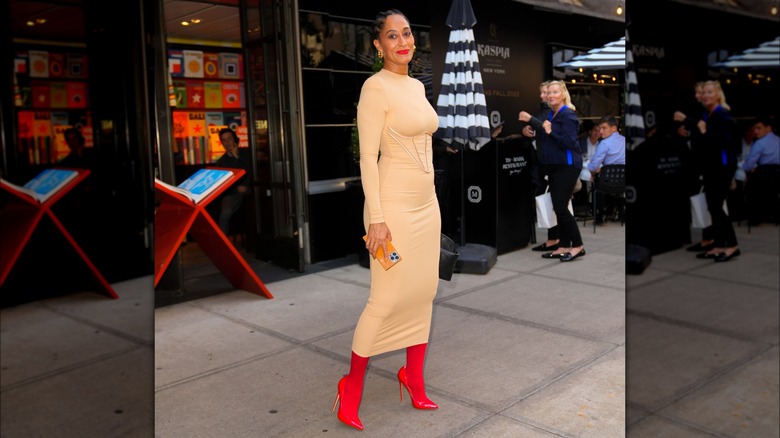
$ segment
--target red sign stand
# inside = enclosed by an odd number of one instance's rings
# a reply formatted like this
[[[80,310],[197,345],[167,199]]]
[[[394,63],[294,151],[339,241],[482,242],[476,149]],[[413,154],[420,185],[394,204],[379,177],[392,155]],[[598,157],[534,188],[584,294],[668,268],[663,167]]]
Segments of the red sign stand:
[[[245,174],[244,169],[227,169],[235,174],[197,204],[186,197],[155,181],[155,187],[162,195],[162,200],[155,213],[155,272],[154,285],[157,285],[177,252],[185,236],[189,233],[215,265],[229,281],[233,287],[270,298],[274,297],[206,211],[206,206]]]
[[[5,185],[0,185],[4,189],[13,195],[0,215],[0,236],[2,236],[2,245],[0,245],[0,286],[4,283],[22,251],[29,241],[35,229],[45,216],[49,218],[88,267],[90,272],[105,294],[115,299],[119,297],[75,240],[52,211],[52,206],[81,182],[91,173],[89,169],[67,169],[77,171],[79,175],[44,202],[40,203],[26,195]]]

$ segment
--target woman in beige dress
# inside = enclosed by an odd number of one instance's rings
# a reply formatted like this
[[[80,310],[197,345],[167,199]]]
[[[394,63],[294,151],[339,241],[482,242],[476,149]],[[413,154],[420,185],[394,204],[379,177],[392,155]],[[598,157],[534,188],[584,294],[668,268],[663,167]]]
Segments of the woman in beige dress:
[[[435,191],[432,158],[432,134],[438,127],[437,113],[427,100],[423,83],[409,76],[408,67],[416,48],[408,19],[398,9],[378,13],[374,26],[374,45],[384,62],[383,68],[366,80],[362,88],[357,113],[359,133],[361,178],[365,196],[364,219],[366,230],[366,248],[372,256],[370,269],[371,287],[369,299],[358,321],[353,338],[350,371],[339,382],[335,406],[340,401],[337,419],[352,427],[363,430],[358,414],[362,393],[365,372],[370,356],[406,348],[406,364],[397,373],[402,398],[404,386],[416,409],[437,409],[437,405],[426,397],[423,370],[432,314],[432,304],[438,288],[438,269],[441,223],[439,207]],[[390,240],[402,259],[385,271],[376,257],[379,248],[386,256]]]

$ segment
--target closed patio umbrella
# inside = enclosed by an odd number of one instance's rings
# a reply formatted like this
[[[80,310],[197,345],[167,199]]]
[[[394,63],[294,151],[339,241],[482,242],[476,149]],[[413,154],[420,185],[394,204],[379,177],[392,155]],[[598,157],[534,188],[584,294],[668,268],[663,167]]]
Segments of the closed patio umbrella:
[[[439,127],[436,137],[461,150],[461,211],[459,261],[455,268],[460,272],[486,273],[496,261],[496,249],[483,245],[465,243],[465,199],[463,152],[467,148],[477,151],[491,139],[484,90],[479,65],[478,55],[472,27],[477,21],[469,0],[453,0],[446,23],[451,28],[440,92],[437,103],[437,113],[439,117]],[[472,260],[474,269],[469,267]]]
[[[632,150],[645,141],[645,129],[637,78],[636,72],[633,60],[633,54],[628,37],[628,30],[626,30],[626,42],[627,46],[626,55],[626,69],[627,73],[626,84],[625,125],[626,133],[626,146],[628,150]]]

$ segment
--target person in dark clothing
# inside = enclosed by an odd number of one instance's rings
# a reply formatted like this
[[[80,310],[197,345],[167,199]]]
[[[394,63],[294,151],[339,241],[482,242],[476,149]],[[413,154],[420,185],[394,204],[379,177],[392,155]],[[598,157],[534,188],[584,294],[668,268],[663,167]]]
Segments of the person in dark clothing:
[[[74,168],[91,168],[95,165],[94,149],[85,147],[85,139],[80,131],[75,128],[69,128],[64,131],[64,138],[67,145],[70,150],[69,154],[63,158],[58,162],[58,166]]]
[[[576,183],[581,171],[583,163],[578,141],[579,119],[564,81],[551,81],[547,86],[547,103],[551,109],[542,122],[523,110],[519,115],[519,120],[530,124],[536,135],[537,148],[541,149],[543,170],[547,176],[554,210],[559,225],[550,229],[545,246],[549,249],[554,246],[555,250],[542,255],[543,258],[556,258],[563,262],[568,262],[585,255],[584,245],[575,219],[568,208]],[[554,245],[547,245],[548,241],[557,241]]]
[[[219,138],[226,152],[215,163],[215,167],[238,168],[246,171],[244,176],[220,195],[218,224],[225,235],[229,233],[231,218],[239,209],[243,203],[245,195],[250,192],[251,184],[251,162],[247,148],[239,148],[239,138],[235,132],[229,128],[225,128],[219,131]]]
[[[712,221],[712,246],[707,250],[698,254],[696,258],[713,259],[717,262],[727,261],[740,254],[735,231],[731,219],[722,208],[737,167],[737,157],[740,151],[735,121],[729,112],[730,108],[726,102],[725,95],[718,81],[711,80],[704,83],[701,103],[707,108],[701,118],[696,122],[692,132],[692,151],[696,161],[700,166],[705,194]]]
[[[534,118],[528,117],[529,124],[524,127],[522,131],[522,136],[531,141],[536,152],[535,159],[532,164],[532,184],[536,187],[535,196],[543,194],[547,189],[548,182],[546,176],[543,165],[542,149],[537,139],[537,129],[541,130],[541,120],[545,119],[550,111],[550,107],[547,103],[547,87],[550,81],[544,81],[539,85],[540,95],[540,101],[538,111],[538,116]],[[548,236],[546,241],[539,245],[531,249],[534,251],[555,251],[558,247],[558,227],[548,228]]]

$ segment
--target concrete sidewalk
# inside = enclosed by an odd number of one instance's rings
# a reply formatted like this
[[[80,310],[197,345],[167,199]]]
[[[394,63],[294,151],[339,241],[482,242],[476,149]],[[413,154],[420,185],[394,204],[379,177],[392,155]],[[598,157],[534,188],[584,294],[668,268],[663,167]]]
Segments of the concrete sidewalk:
[[[780,226],[765,223],[748,231],[746,223],[736,227],[741,255],[728,262],[722,263],[699,259],[683,248],[655,256],[647,270],[641,276],[628,276],[627,292],[627,368],[629,387],[627,398],[627,428],[629,437],[721,437],[780,438],[780,352],[778,348],[780,316]],[[701,231],[694,229],[691,237],[698,241]]]
[[[395,373],[405,360],[403,350],[373,358],[370,364],[360,415],[366,429],[361,436],[490,437],[780,437],[778,301],[779,227],[736,227],[743,255],[725,264],[697,259],[683,248],[655,256],[647,271],[638,276],[624,276],[623,229],[619,224],[609,223],[593,233],[590,227],[581,228],[588,255],[571,263],[544,260],[528,248],[499,256],[497,265],[486,275],[455,274],[452,282],[441,282],[436,302],[426,372],[429,396],[442,407],[436,411],[414,411],[407,397],[399,404]],[[267,437],[356,436],[361,433],[341,424],[330,411],[340,376],[347,372],[352,330],[368,294],[368,271],[349,258],[310,266],[306,273],[293,273],[252,262],[275,296],[272,301],[244,291],[233,291],[213,266],[199,265],[187,285],[222,292],[156,308],[151,276],[112,285],[121,298],[115,301],[90,291],[0,309],[0,428],[2,437]]]
[[[438,411],[416,411],[405,396],[400,404],[396,372],[405,362],[404,350],[371,358],[360,413],[367,437],[499,437],[572,436],[625,437],[625,311],[624,228],[618,223],[607,223],[594,234],[591,227],[581,227],[588,255],[570,263],[542,259],[530,247],[502,255],[487,275],[455,274],[451,282],[441,281],[434,309],[426,369],[428,395],[441,406]],[[275,296],[271,301],[243,291],[234,291],[159,308],[155,312],[155,435],[159,437],[268,437],[354,436],[360,432],[341,424],[331,410],[339,378],[348,371],[352,332],[369,293],[369,271],[359,266],[356,259],[341,266],[266,284]]]

